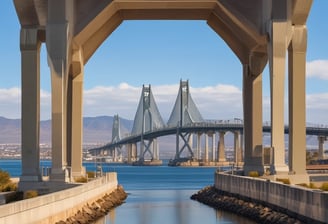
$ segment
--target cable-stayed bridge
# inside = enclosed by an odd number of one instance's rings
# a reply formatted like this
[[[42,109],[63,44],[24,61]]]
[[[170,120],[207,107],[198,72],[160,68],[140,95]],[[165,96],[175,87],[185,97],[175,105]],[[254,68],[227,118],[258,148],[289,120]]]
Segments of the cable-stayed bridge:
[[[101,147],[90,149],[89,152],[94,155],[101,157],[109,151],[114,161],[123,161],[122,148],[125,145],[127,149],[127,162],[143,165],[148,164],[161,164],[159,157],[159,148],[157,138],[169,135],[176,135],[176,149],[174,161],[175,164],[185,161],[199,165],[200,162],[205,165],[223,165],[227,164],[226,160],[224,140],[224,136],[226,132],[232,132],[234,135],[234,162],[238,164],[242,162],[243,154],[243,150],[242,136],[244,129],[243,120],[237,119],[226,121],[212,121],[204,120],[190,94],[188,81],[180,81],[179,91],[172,111],[167,124],[164,123],[157,106],[151,90],[151,86],[143,86],[131,133],[121,139],[119,115],[115,115],[113,125],[111,142]],[[328,135],[328,127],[313,126],[306,128],[306,135],[318,135],[319,147],[319,154],[322,159],[324,154],[323,145]],[[265,160],[270,163],[272,153],[270,148],[263,150]],[[266,122],[263,126],[263,132],[271,132],[271,125]],[[285,125],[285,133],[289,134],[289,127]],[[215,139],[217,132],[220,140],[217,143]],[[205,136],[205,142],[201,142],[201,135]],[[193,142],[196,138],[196,146],[194,149]],[[211,147],[209,147],[209,136],[211,139]],[[137,142],[139,145],[139,151],[137,148]],[[205,145],[204,150],[200,149]]]

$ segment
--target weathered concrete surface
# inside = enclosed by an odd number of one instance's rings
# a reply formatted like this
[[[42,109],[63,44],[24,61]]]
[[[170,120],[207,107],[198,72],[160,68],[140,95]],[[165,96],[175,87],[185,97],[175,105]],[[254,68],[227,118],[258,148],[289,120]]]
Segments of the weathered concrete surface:
[[[45,195],[0,206],[0,224],[15,223],[19,220],[20,224],[29,223],[37,223],[41,224],[50,223],[56,223],[57,221],[64,220],[78,212],[86,203],[95,201],[107,193],[108,194],[117,189],[118,182],[117,181],[117,174],[113,172],[114,173],[108,173],[104,176],[100,178],[70,189],[65,190]]]
[[[227,192],[261,202],[264,204],[276,207],[282,209],[287,213],[289,213],[307,217],[318,222],[327,223],[328,221],[328,193],[320,190],[316,190],[308,189],[294,185],[287,185],[277,182],[270,181],[263,179],[241,176],[232,175],[221,173],[215,173],[215,188]]]

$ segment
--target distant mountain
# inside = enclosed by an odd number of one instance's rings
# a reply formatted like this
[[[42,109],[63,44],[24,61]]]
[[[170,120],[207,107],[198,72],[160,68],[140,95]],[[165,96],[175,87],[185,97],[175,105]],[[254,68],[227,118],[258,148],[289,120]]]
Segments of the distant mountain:
[[[83,133],[84,143],[106,143],[110,141],[112,136],[111,135],[112,131],[113,117],[111,116],[101,116],[97,117],[85,117],[83,120],[83,124],[84,128]],[[15,143],[21,143],[21,119],[10,119],[0,116],[0,144]],[[40,121],[40,143],[51,143],[51,120]],[[133,121],[121,118],[121,129],[122,137],[125,133],[129,133],[133,125]]]
[[[83,140],[85,144],[90,143],[97,143],[101,144],[110,142],[111,141],[113,118],[112,116],[99,116],[97,117],[85,117],[83,120],[83,124],[84,128],[83,133]],[[10,119],[0,116],[0,144],[17,143],[21,142],[21,119]],[[40,121],[40,143],[51,143],[51,120]],[[169,148],[175,150],[175,136],[167,136],[159,138],[160,147]],[[134,121],[120,118],[121,128],[121,137],[125,137],[123,136],[131,132]],[[315,136],[307,136],[307,146],[313,148],[317,148],[318,144],[317,137]],[[226,147],[233,147],[233,134],[227,132],[225,139],[225,143]],[[263,145],[269,146],[271,141],[269,133],[265,133],[263,137]],[[285,135],[285,142],[288,143],[288,135]],[[218,138],[215,140],[218,141]],[[288,147],[288,144],[285,145]]]

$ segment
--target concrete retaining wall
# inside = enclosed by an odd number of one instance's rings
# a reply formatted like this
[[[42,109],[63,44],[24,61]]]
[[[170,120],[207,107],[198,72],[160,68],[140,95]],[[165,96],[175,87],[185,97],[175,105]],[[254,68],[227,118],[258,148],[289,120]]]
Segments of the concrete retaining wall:
[[[237,194],[267,203],[282,208],[300,215],[308,217],[312,219],[326,223],[328,223],[328,193],[318,190],[307,189],[293,185],[286,185],[281,183],[255,178],[225,174],[221,173],[215,173],[215,188],[228,192]]]
[[[106,176],[72,188],[65,190],[45,195],[0,206],[0,224],[11,223],[45,223],[54,223],[60,220],[65,220],[66,218],[71,216],[81,208],[85,204],[96,199],[106,193],[109,193],[116,189],[118,184],[117,179],[117,173],[107,173]]]

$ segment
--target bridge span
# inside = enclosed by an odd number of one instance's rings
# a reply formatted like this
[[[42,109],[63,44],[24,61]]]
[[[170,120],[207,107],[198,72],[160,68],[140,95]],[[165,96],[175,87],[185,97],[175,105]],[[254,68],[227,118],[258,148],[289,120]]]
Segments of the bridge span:
[[[225,153],[224,137],[226,132],[232,132],[234,135],[234,163],[241,164],[243,160],[243,141],[244,124],[242,120],[238,119],[223,121],[204,120],[192,99],[189,89],[189,85],[188,81],[180,81],[180,85],[178,95],[169,120],[165,125],[159,112],[151,90],[151,86],[143,86],[141,95],[134,121],[132,132],[123,138],[121,138],[119,117],[115,114],[113,125],[112,142],[100,147],[88,150],[90,153],[99,157],[104,156],[105,151],[111,151],[113,161],[122,160],[122,147],[127,145],[127,160],[129,163],[136,162],[143,166],[147,152],[149,160],[159,161],[159,151],[157,138],[169,135],[176,135],[176,150],[174,158],[178,161],[186,159],[181,155],[196,163],[202,161],[202,163],[210,165],[223,165],[227,163],[227,159]],[[328,127],[318,126],[308,126],[306,129],[306,135],[313,135],[318,136],[319,146],[319,157],[322,158],[324,153],[323,145],[328,135]],[[265,147],[262,153],[267,155],[267,160],[271,161],[273,151],[273,147]],[[271,133],[272,128],[270,123],[263,123],[262,132]],[[201,136],[205,134],[205,152],[202,152]],[[197,142],[196,150],[194,150],[193,143],[193,135],[197,136],[196,142]],[[285,125],[284,130],[284,134],[289,134],[289,126]],[[212,146],[209,151],[209,137],[212,138]],[[219,133],[219,141],[215,142],[216,133]],[[138,154],[137,143],[140,143],[140,149]],[[161,164],[156,161],[155,164]],[[182,147],[179,146],[182,142]]]

